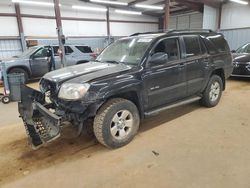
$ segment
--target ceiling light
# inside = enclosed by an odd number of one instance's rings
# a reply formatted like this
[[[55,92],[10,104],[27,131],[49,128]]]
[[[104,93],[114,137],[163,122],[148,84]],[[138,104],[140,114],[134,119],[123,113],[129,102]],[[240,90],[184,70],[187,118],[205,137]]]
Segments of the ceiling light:
[[[94,7],[82,6],[72,5],[72,9],[84,10],[89,11],[96,11],[105,12],[108,10],[105,8]]]
[[[90,2],[102,3],[107,4],[119,5],[126,6],[129,4],[125,2],[112,1],[104,0],[90,0]]]
[[[246,5],[248,5],[248,2],[241,0],[230,0],[230,1],[241,4]]]
[[[141,12],[132,11],[120,10],[115,10],[116,13],[125,14],[139,15],[140,15],[143,13]]]
[[[162,10],[165,8],[161,6],[148,5],[140,4],[139,4],[135,4],[135,7],[149,9]]]
[[[33,5],[48,6],[54,6],[54,3],[46,2],[33,1],[21,0],[12,0],[12,2],[17,3],[28,4]]]

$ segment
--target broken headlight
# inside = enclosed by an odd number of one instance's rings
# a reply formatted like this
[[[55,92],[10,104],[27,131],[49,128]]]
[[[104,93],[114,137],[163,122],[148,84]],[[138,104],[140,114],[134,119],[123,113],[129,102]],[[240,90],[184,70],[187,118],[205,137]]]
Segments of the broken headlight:
[[[86,83],[84,84],[70,83],[66,83],[61,86],[58,96],[60,99],[71,100],[76,100],[80,99],[85,96],[90,86],[90,85]]]

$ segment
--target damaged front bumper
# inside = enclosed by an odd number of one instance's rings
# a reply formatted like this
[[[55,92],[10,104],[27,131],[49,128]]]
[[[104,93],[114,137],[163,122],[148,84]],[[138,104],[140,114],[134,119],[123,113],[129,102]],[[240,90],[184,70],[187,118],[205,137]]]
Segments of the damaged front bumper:
[[[60,137],[61,127],[62,122],[60,117],[53,113],[50,109],[53,109],[51,105],[45,102],[45,95],[40,92],[26,86],[22,86],[21,93],[21,102],[18,103],[18,108],[20,115],[24,123],[28,137],[29,142],[34,150],[44,144],[52,141],[59,137]]]

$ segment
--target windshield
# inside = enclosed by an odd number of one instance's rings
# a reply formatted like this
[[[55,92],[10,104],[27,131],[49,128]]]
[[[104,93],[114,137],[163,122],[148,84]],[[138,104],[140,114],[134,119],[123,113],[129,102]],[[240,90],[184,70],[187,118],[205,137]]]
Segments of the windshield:
[[[250,53],[250,44],[247,44],[243,46],[236,50],[238,51],[235,52],[240,53]]]
[[[31,47],[25,51],[20,55],[17,57],[25,57],[29,56],[35,52],[39,47],[37,46],[33,47]]]
[[[97,57],[97,61],[104,62],[116,62],[133,65],[138,65],[146,51],[150,44],[152,40],[152,38],[125,38],[127,39],[122,39],[115,42],[109,46]]]

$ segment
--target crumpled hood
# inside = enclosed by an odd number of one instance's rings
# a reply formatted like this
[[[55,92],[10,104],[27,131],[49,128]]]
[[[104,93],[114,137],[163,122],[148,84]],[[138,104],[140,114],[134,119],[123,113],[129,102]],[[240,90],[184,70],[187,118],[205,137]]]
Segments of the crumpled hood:
[[[235,53],[234,55],[233,53],[234,62],[236,62],[245,63],[250,62],[250,54],[246,53]]]
[[[131,66],[129,66],[122,64],[98,63],[100,62],[88,62],[90,63],[86,63],[79,65],[72,66],[60,69],[46,74],[43,78],[47,80],[49,80],[56,83],[60,83],[65,82],[70,80],[71,81],[75,83],[82,83],[87,82],[91,80],[112,74],[117,73],[131,69]]]

